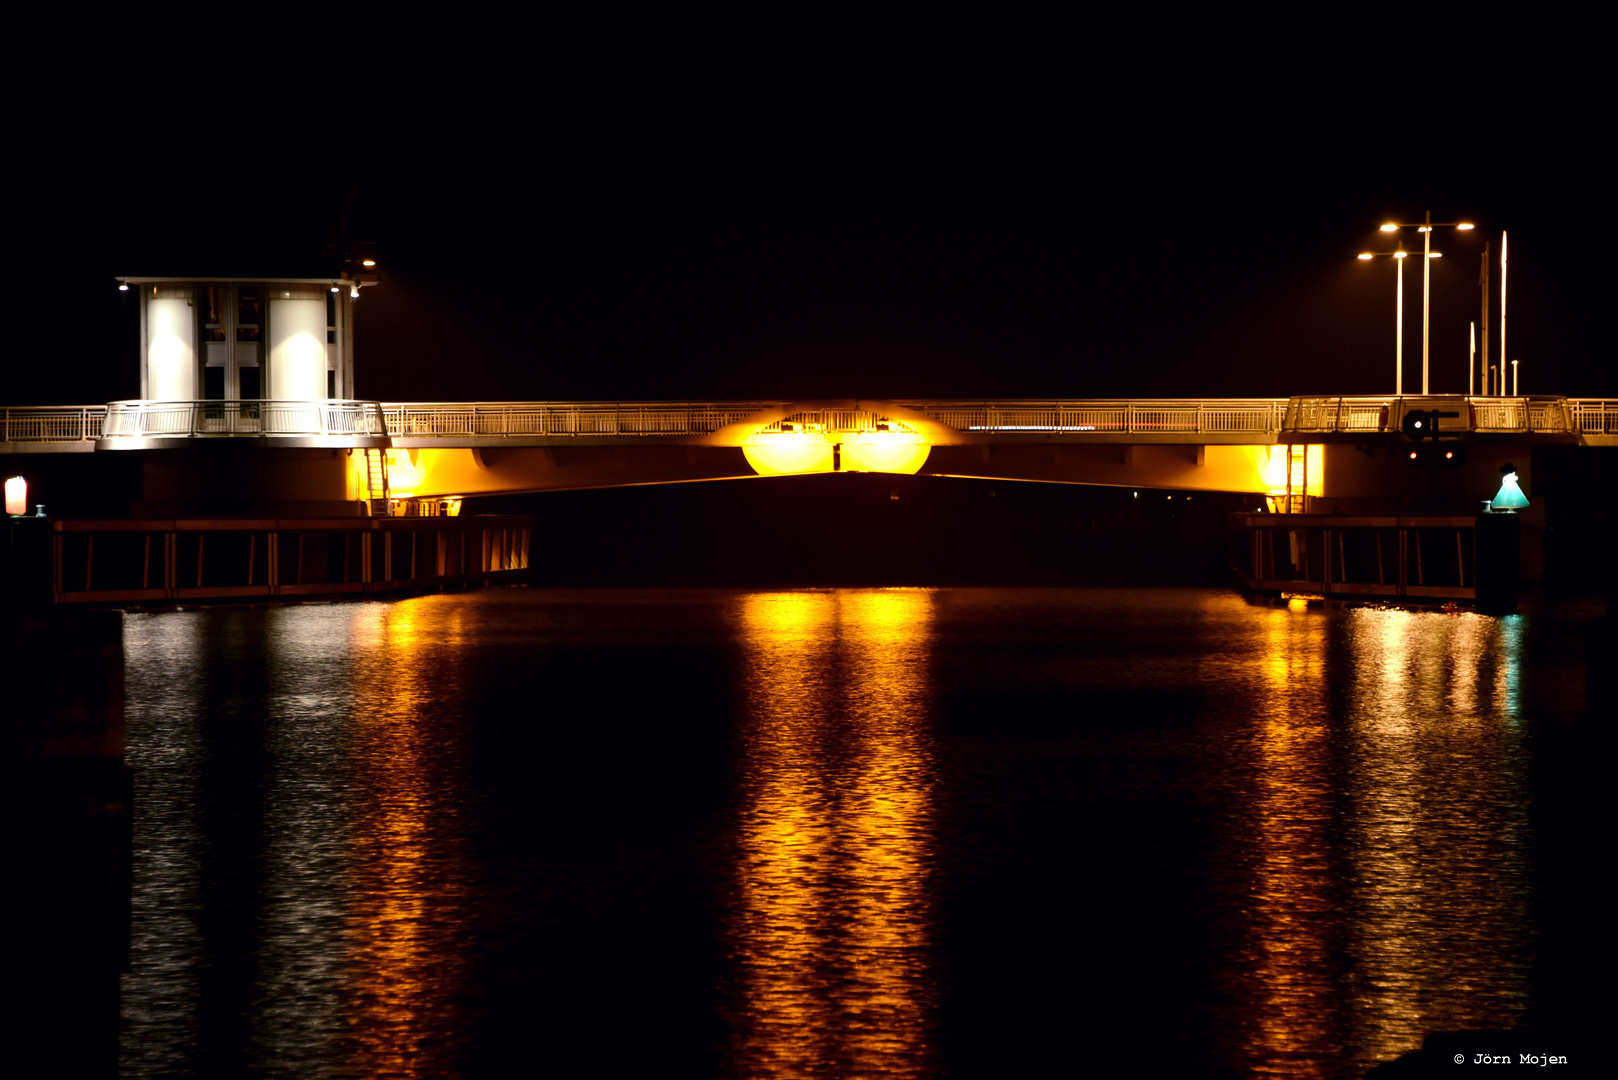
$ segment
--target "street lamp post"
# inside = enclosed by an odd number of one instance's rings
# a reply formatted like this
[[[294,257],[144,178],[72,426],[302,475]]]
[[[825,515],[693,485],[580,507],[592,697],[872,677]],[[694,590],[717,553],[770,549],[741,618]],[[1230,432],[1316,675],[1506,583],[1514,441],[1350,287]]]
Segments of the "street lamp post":
[[[1411,253],[1403,252],[1401,243],[1397,251],[1375,253],[1367,251],[1356,256],[1360,261],[1368,261],[1380,256],[1394,258],[1397,267],[1396,304],[1396,396],[1402,396],[1402,374],[1403,370],[1402,353],[1403,329],[1403,269],[1404,261]],[[1429,251],[1425,253],[1427,259],[1438,258],[1442,254]]]
[[[1474,367],[1476,363],[1477,346],[1476,337],[1476,323],[1472,321],[1469,325],[1468,389],[1468,397],[1473,396],[1474,378]]]
[[[1503,380],[1506,352],[1506,295],[1507,273],[1507,234],[1503,229],[1500,262],[1500,354],[1501,359],[1500,374]],[[1504,396],[1503,388],[1498,380],[1496,386],[1496,396]]]
[[[1431,221],[1431,212],[1427,210],[1423,223],[1414,224],[1386,223],[1379,228],[1384,232],[1396,232],[1399,228],[1410,227],[1416,228],[1424,234],[1424,253],[1429,261],[1433,256],[1430,243],[1433,228],[1440,227],[1454,227],[1461,231],[1468,231],[1474,228],[1473,223],[1465,222],[1435,223]],[[1422,392],[1425,396],[1429,392],[1430,263],[1424,261],[1423,290],[1423,369]]]

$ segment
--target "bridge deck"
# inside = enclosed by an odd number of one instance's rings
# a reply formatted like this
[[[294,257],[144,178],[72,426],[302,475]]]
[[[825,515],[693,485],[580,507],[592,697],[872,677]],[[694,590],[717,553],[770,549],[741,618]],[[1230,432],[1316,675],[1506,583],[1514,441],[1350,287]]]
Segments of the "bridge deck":
[[[735,445],[754,434],[791,430],[832,433],[916,429],[934,446],[1009,443],[1264,445],[1279,442],[1367,441],[1400,436],[1400,420],[1412,409],[1436,409],[1454,414],[1439,421],[1439,435],[1496,436],[1618,446],[1618,400],[1554,397],[1313,397],[1285,399],[986,400],[655,402],[426,402],[422,403],[233,401],[147,402],[8,408],[0,412],[0,453],[78,452],[175,447],[218,439],[282,446],[493,447],[636,444]]]

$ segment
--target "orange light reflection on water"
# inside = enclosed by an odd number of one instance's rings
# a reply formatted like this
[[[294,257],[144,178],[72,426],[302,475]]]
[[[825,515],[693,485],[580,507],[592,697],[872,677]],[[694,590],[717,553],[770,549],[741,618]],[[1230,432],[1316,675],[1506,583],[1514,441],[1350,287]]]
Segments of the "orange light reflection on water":
[[[352,1056],[370,1075],[407,1077],[447,1075],[443,1034],[458,1027],[451,1014],[462,961],[456,951],[443,947],[464,900],[455,886],[461,875],[447,871],[459,854],[445,848],[446,829],[432,819],[432,734],[428,725],[434,688],[429,682],[453,656],[462,611],[453,605],[425,612],[426,599],[355,607],[353,628],[359,692],[374,704],[355,711],[356,739],[370,755],[368,766],[356,771],[365,790],[357,792],[347,924],[349,974],[344,998],[350,1035],[357,1045]],[[431,648],[438,667],[426,663]]]
[[[1347,849],[1353,857],[1350,902],[1355,913],[1348,945],[1357,976],[1352,983],[1353,1040],[1372,1060],[1387,1059],[1417,1047],[1427,1031],[1511,1027],[1528,997],[1529,934],[1523,751],[1512,679],[1520,646],[1519,619],[1377,610],[1349,611],[1349,639],[1356,661],[1347,713],[1351,808]]]
[[[1336,1075],[1349,1047],[1361,1069],[1416,1048],[1431,1031],[1512,1027],[1527,998],[1531,945],[1528,907],[1526,811],[1517,679],[1521,620],[1379,609],[1334,610],[1295,604],[1250,614],[1258,620],[1254,785],[1244,817],[1253,823],[1252,913],[1249,923],[1246,1054],[1256,1073],[1289,1076]]]
[[[749,663],[744,798],[739,834],[739,900],[730,934],[740,985],[733,1053],[741,1075],[911,1075],[927,1071],[934,981],[928,968],[933,764],[926,726],[933,597],[927,591],[875,590],[758,594],[740,598],[738,617]]]
[[[1251,824],[1251,914],[1246,926],[1244,1051],[1253,1073],[1297,1078],[1339,1074],[1349,1051],[1358,1070],[1418,1048],[1429,1031],[1512,1028],[1527,999],[1532,946],[1527,894],[1527,842],[1518,676],[1522,620],[1377,609],[1334,610],[1297,601],[1283,608],[1245,611],[1257,637],[1233,642],[1229,672],[1252,671],[1257,711],[1252,727],[1254,778],[1241,818]],[[1209,617],[1226,618],[1215,600]]]
[[[1331,930],[1337,919],[1333,901],[1330,829],[1334,810],[1330,754],[1330,728],[1319,701],[1324,679],[1326,621],[1307,616],[1307,608],[1290,605],[1288,610],[1261,611],[1263,634],[1261,712],[1257,720],[1257,775],[1253,806],[1258,844],[1251,924],[1256,999],[1247,1052],[1257,1074],[1302,1077],[1322,1075],[1341,1051],[1332,1029]]]

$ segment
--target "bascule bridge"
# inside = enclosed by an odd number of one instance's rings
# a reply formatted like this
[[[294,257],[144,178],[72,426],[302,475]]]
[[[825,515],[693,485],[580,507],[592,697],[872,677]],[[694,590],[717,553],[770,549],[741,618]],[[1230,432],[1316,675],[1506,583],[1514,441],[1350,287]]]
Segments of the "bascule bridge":
[[[335,277],[249,280],[130,277],[120,283],[140,295],[141,399],[105,403],[5,408],[0,450],[26,478],[26,464],[68,453],[139,462],[139,489],[121,531],[146,535],[139,592],[209,589],[200,540],[194,568],[177,551],[186,522],[210,522],[191,531],[262,532],[263,551],[240,557],[259,577],[238,587],[279,594],[303,575],[304,554],[288,556],[279,534],[319,532],[278,522],[341,522],[345,533],[381,532],[436,518],[441,531],[477,496],[768,476],[866,472],[1252,494],[1255,510],[1284,515],[1473,515],[1496,493],[1507,465],[1531,500],[1521,519],[1529,562],[1546,519],[1535,466],[1548,454],[1618,445],[1618,401],[1550,396],[1300,397],[1267,399],[1005,400],[842,399],[675,402],[379,402],[355,397],[353,306],[374,278],[346,273]],[[461,557],[455,541],[437,537],[429,555],[411,540],[411,579],[454,568],[516,569],[527,542],[507,525],[500,539],[477,542],[500,556]],[[92,564],[80,574],[60,536],[102,527],[59,521],[57,596],[105,599]],[[358,553],[350,539],[339,576],[399,580],[390,556]],[[166,553],[155,573],[149,547],[159,533]],[[331,577],[336,555],[323,555],[321,572]]]

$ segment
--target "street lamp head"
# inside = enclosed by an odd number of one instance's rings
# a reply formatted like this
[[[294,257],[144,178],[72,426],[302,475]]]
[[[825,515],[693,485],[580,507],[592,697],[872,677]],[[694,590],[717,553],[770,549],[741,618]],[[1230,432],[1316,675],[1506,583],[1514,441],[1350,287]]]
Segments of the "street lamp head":
[[[1473,223],[1467,222],[1457,223],[1456,229],[1463,231],[1467,231],[1472,230],[1476,227]]]
[[[1436,252],[1430,252],[1427,257],[1434,259],[1441,258],[1443,253]]]
[[[1432,231],[1430,226],[1419,226],[1417,230],[1419,232],[1424,233]]]
[[[1393,253],[1395,258],[1403,259],[1407,257],[1409,253],[1401,251]]]
[[[1365,252],[1367,253],[1361,253],[1356,257],[1360,260],[1371,260],[1373,257],[1373,253]]]
[[[1396,232],[1399,227],[1397,224],[1391,223],[1380,225],[1380,231],[1385,232]]]

